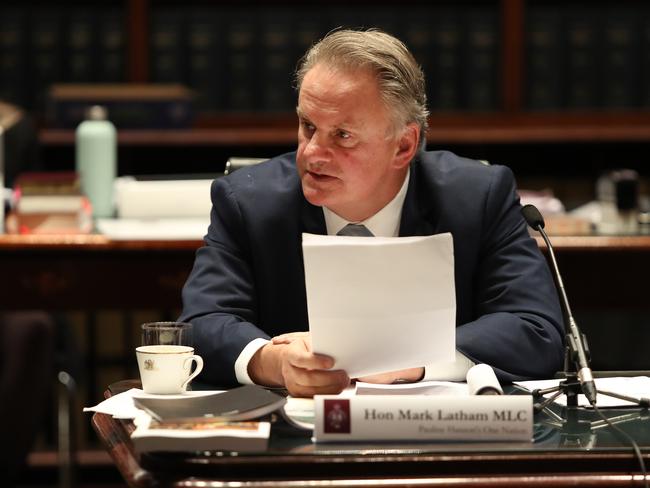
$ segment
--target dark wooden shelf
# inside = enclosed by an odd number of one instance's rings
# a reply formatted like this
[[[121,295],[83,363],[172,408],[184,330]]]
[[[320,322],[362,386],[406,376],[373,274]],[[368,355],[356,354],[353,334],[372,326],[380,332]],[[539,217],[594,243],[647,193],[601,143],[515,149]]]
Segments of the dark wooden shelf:
[[[140,251],[151,250],[194,250],[201,246],[203,242],[199,239],[195,240],[112,240],[102,234],[83,234],[21,235],[4,234],[0,236],[0,251],[53,250],[95,251],[118,250]]]
[[[276,128],[252,127],[247,129],[223,128],[175,130],[124,130],[118,131],[118,143],[123,146],[223,146],[246,145],[284,145],[296,143],[297,128]],[[39,132],[39,143],[46,146],[66,146],[74,144],[74,130],[44,129]]]
[[[564,252],[606,252],[635,251],[650,252],[650,235],[618,236],[588,235],[582,236],[550,236],[553,246],[556,250]],[[546,247],[541,237],[535,237],[541,249],[545,249]]]
[[[436,143],[465,144],[518,144],[546,142],[551,143],[569,142],[586,143],[609,142],[650,142],[650,110],[626,112],[579,112],[506,114],[506,113],[438,115],[431,117],[428,141]],[[213,118],[199,120],[196,128],[181,130],[122,130],[118,132],[119,145],[127,146],[183,146],[294,145],[297,140],[297,129],[295,116],[288,114],[256,116],[252,114],[248,116]],[[65,146],[74,144],[74,131],[63,129],[42,129],[39,133],[40,144],[47,146]]]

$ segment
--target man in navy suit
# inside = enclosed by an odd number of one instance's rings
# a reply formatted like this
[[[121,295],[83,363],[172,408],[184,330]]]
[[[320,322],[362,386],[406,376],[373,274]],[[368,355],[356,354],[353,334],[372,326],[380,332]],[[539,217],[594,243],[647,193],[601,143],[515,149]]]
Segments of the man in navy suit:
[[[454,244],[457,315],[457,351],[454,363],[429,363],[421,367],[377,375],[364,380],[384,383],[430,379],[464,380],[467,369],[477,362],[492,365],[502,381],[549,376],[562,364],[563,332],[560,308],[549,271],[522,218],[512,173],[505,167],[489,166],[442,151],[423,151],[428,116],[423,73],[402,42],[380,31],[340,31],[333,32],[311,48],[302,60],[297,73],[299,130],[297,151],[236,172],[213,183],[211,222],[204,246],[197,251],[194,267],[184,288],[182,320],[194,323],[197,354],[204,356],[203,380],[225,386],[251,382],[268,386],[285,386],[291,394],[304,396],[341,391],[351,381],[344,370],[332,370],[333,358],[311,353],[301,243],[301,233],[336,234],[349,224],[361,224],[375,236],[410,236],[452,232]],[[400,333],[400,324],[395,324],[395,335]]]

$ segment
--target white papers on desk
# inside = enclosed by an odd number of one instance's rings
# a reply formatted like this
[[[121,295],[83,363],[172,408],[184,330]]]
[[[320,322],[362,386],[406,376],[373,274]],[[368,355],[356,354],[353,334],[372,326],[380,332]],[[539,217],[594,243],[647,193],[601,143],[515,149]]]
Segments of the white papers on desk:
[[[140,389],[133,388],[124,392],[114,395],[94,406],[82,408],[84,412],[94,412],[107,414],[119,419],[135,419],[142,411],[134,405],[133,397],[146,398],[175,398],[189,396],[200,396],[209,395],[220,392],[222,390],[208,390],[188,391],[182,394],[174,395],[158,395],[146,393]]]
[[[145,180],[140,180],[130,176],[123,176],[114,181],[114,195],[117,214],[120,218],[127,219],[185,218],[208,217],[211,209],[210,189],[213,180],[209,178],[201,179]]]
[[[392,384],[385,384],[369,383],[357,381],[355,387],[355,395],[437,395],[466,396],[470,394],[467,383],[463,382],[456,382],[432,380],[412,383]]]
[[[455,315],[456,311],[454,275],[453,243],[451,234],[446,233],[432,236],[385,238],[326,236],[303,234],[303,248],[308,309],[312,345],[314,352],[325,354],[335,358],[335,369],[344,369],[351,378],[421,366],[435,362],[453,362],[455,355]]]
[[[206,234],[211,219],[207,213],[203,218],[168,218],[146,219],[97,219],[96,224],[97,231],[113,240],[201,240]]]

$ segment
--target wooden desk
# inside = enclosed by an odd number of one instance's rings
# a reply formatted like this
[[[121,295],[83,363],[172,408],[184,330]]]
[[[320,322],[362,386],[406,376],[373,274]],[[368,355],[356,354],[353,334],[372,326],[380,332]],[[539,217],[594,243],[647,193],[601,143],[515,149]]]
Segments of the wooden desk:
[[[143,455],[136,454],[128,436],[134,426],[129,422],[116,420],[105,414],[95,414],[92,419],[94,428],[128,485],[140,488],[164,486],[181,487],[311,487],[435,487],[446,486],[469,487],[599,487],[606,488],[643,486],[638,463],[630,447],[620,445],[616,439],[595,430],[585,434],[572,434],[568,428],[559,429],[549,428],[538,421],[535,427],[535,442],[531,443],[375,444],[312,444],[308,432],[299,432],[289,436],[286,431],[272,434],[268,451],[257,453],[215,453],[204,455],[158,453]],[[623,429],[635,436],[641,447],[647,464],[650,459],[650,420],[646,412]]]
[[[0,266],[3,278],[0,283],[0,307],[4,309],[21,309],[36,308],[57,310],[66,309],[168,309],[180,307],[180,291],[192,267],[195,250],[201,245],[201,241],[112,241],[101,235],[73,236],[16,236],[2,235],[0,239]],[[647,281],[650,277],[650,236],[634,237],[609,237],[584,236],[580,237],[552,237],[567,292],[574,308],[586,307],[595,308],[599,307],[650,310],[650,302]]]
[[[551,236],[559,267],[562,274],[564,285],[574,310],[581,309],[617,308],[650,312],[650,304],[647,281],[650,277],[650,236]],[[545,253],[545,246],[541,238],[537,238],[538,243]]]
[[[36,308],[53,310],[76,309],[84,310],[103,309],[172,309],[181,307],[180,291],[192,267],[195,250],[201,245],[202,241],[112,241],[102,235],[58,236],[17,236],[5,235],[0,237],[0,267],[4,278],[0,283],[0,309],[23,309]]]

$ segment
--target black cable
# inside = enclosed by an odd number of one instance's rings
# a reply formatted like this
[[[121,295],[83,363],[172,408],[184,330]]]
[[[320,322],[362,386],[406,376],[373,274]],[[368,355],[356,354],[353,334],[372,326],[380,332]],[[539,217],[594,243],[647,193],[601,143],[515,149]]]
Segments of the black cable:
[[[599,410],[595,404],[591,404],[594,410],[612,430],[616,434],[617,434],[632,445],[633,449],[638,461],[643,476],[644,486],[646,488],[650,488],[648,483],[648,479],[644,460],[642,454],[638,445],[634,439],[629,435],[617,426],[610,422],[610,420]]]

